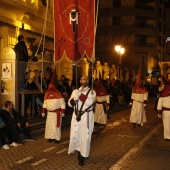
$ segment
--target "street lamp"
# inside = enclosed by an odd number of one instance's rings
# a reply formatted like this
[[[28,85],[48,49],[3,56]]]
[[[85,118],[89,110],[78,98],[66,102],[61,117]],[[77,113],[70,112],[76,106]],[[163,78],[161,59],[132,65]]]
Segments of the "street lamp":
[[[115,50],[119,55],[119,82],[120,80],[120,73],[121,61],[121,57],[123,53],[124,55],[125,49],[119,45],[117,45],[115,46]]]

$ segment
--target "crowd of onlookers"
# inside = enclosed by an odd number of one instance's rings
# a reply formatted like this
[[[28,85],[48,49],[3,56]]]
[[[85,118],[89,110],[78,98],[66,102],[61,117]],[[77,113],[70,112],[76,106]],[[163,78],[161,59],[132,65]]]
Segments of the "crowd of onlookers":
[[[113,81],[107,80],[102,80],[103,84],[107,90],[109,95],[110,95],[110,106],[120,105],[124,105],[129,104],[129,103],[131,99],[131,93],[132,89],[135,84],[135,81],[131,82],[121,82],[118,80],[111,80]],[[67,102],[71,94],[74,89],[80,87],[79,81],[79,77],[77,80],[77,82],[73,81],[70,85],[69,79],[64,75],[60,76],[62,77],[57,77],[56,82],[56,88],[62,93],[66,103],[66,110],[68,113],[72,113],[72,109],[67,106]],[[42,80],[42,88],[43,90],[47,90],[50,83],[51,78],[53,70],[49,67],[48,66],[45,70],[43,79]],[[152,85],[149,83],[147,83],[143,85],[148,91],[148,96],[151,97],[156,97],[158,93],[158,85]],[[27,89],[39,89],[36,84],[36,82],[35,77],[34,77],[32,82],[27,84]],[[95,90],[95,82],[98,81],[97,79],[93,81],[90,77],[89,82],[89,86],[93,87]],[[26,95],[26,98],[28,101],[31,100],[31,96],[30,95]],[[38,97],[43,103],[43,95],[38,95]],[[27,76],[24,81],[25,83],[28,82]],[[40,78],[39,76],[38,82],[40,85],[41,81]],[[26,104],[27,106],[29,102],[26,102]],[[24,107],[27,109],[28,106]],[[37,110],[37,108],[34,109]],[[26,114],[26,109],[25,112]]]

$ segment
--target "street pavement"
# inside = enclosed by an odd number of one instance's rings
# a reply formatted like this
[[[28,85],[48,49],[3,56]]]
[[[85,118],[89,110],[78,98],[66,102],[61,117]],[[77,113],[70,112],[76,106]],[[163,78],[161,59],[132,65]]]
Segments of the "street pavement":
[[[107,126],[95,125],[94,131],[92,137],[91,149],[89,157],[85,160],[85,164],[82,168],[78,165],[77,156],[77,151],[73,154],[68,155],[68,150],[70,130],[69,117],[66,122],[63,119],[63,124],[65,124],[62,128],[62,139],[59,144],[49,143],[44,137],[44,128],[32,128],[31,132],[36,141],[32,142],[27,142],[23,145],[17,147],[13,147],[9,150],[0,149],[0,170],[29,170],[33,169],[38,170],[82,170],[116,170],[120,169],[127,170],[168,170],[170,166],[169,155],[170,157],[170,142],[165,141],[163,138],[163,132],[162,121],[157,116],[154,106],[155,100],[151,98],[146,109],[147,123],[144,123],[145,126],[133,128],[129,122],[130,108],[126,107],[116,110],[110,110]],[[21,133],[21,138],[24,138]]]

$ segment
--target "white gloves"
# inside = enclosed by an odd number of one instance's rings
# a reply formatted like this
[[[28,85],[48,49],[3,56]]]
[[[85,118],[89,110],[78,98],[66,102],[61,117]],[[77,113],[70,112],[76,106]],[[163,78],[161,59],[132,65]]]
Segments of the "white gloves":
[[[132,104],[130,101],[129,105],[131,106]]]
[[[45,113],[42,113],[42,117],[45,117]]]
[[[146,107],[146,104],[144,104],[144,107]]]
[[[66,115],[64,114],[60,114],[61,117],[64,117]]]
[[[158,117],[161,118],[161,114],[158,114]]]

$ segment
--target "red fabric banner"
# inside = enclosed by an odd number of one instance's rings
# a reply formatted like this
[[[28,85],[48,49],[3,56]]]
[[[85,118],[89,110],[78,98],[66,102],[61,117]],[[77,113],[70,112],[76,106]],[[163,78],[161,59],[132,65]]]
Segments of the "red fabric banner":
[[[69,59],[73,61],[77,61],[81,59],[86,54],[87,58],[92,61],[94,56],[94,44],[95,36],[94,38],[95,28],[95,0],[54,0],[54,9],[55,39],[55,62],[60,62],[65,54]]]

